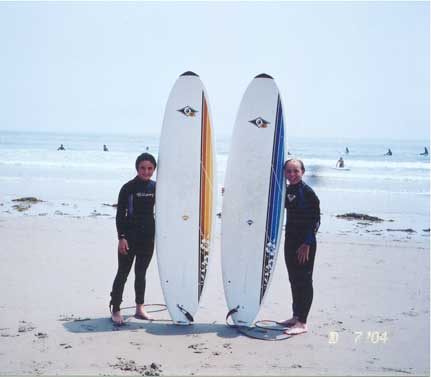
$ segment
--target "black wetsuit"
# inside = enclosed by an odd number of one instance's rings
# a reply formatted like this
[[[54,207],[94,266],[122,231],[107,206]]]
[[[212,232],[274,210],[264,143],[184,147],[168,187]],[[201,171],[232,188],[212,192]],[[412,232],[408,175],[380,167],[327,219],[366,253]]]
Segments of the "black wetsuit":
[[[315,235],[320,224],[320,205],[319,200],[314,191],[302,181],[295,185],[291,185],[287,186],[285,204],[286,212],[285,259],[292,291],[292,302],[293,315],[299,318],[299,322],[306,323],[308,314],[310,310],[313,298],[313,291],[312,278],[316,249],[316,239]],[[310,245],[309,260],[303,264],[299,264],[297,250],[302,244]]]
[[[121,303],[125,284],[135,258],[135,300],[136,304],[143,304],[144,300],[146,281],[146,271],[152,258],[154,247],[155,222],[154,217],[155,191],[156,183],[152,180],[145,182],[136,176],[134,179],[126,183],[120,190],[118,201],[116,219],[116,224],[118,235],[118,239],[125,238],[128,242],[129,250],[127,255],[118,254],[118,270],[113,285],[111,296],[111,304],[113,307],[113,311],[118,311]]]

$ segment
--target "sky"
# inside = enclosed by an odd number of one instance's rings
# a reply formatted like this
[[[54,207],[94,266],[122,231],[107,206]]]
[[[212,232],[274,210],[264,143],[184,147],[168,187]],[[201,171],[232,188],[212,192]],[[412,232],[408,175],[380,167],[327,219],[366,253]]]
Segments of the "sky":
[[[0,130],[139,134],[159,134],[169,93],[179,75],[188,70],[198,73],[207,89],[216,136],[231,134],[242,95],[255,75],[265,72],[274,77],[282,96],[288,135],[295,137],[365,138],[429,140],[430,100],[430,17],[429,2],[148,2],[99,2],[0,2]]]

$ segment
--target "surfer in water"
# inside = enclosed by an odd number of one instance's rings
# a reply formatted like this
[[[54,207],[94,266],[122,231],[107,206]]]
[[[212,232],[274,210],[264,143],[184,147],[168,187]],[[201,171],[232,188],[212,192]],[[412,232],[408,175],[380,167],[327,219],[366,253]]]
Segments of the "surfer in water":
[[[124,322],[120,309],[125,284],[133,263],[135,260],[135,297],[136,309],[135,318],[150,320],[153,318],[144,310],[144,299],[146,284],[146,272],[152,258],[154,247],[155,223],[154,215],[155,193],[156,183],[151,178],[156,168],[156,160],[150,153],[144,153],[137,157],[135,164],[137,175],[134,179],[124,184],[120,191],[118,201],[116,219],[116,225],[118,236],[118,269],[112,288],[110,305],[112,322],[121,326]]]
[[[345,154],[349,154],[349,152],[350,152],[348,147],[346,147],[345,150]]]
[[[392,152],[390,148],[389,148],[385,155],[386,156],[392,156]]]
[[[57,151],[64,151],[65,149],[62,143],[57,149]]]
[[[320,203],[318,197],[310,187],[301,180],[305,170],[303,161],[291,159],[285,162],[284,168],[285,176],[289,183],[287,187],[285,200],[286,214],[285,243],[284,248],[285,260],[292,292],[292,306],[293,314],[291,318],[277,323],[289,328],[284,332],[289,335],[297,335],[307,332],[307,319],[313,299],[313,291],[312,276],[316,251],[316,233],[320,225]]]
[[[344,168],[344,161],[342,157],[340,157],[336,164],[336,168]]]
[[[424,147],[424,152],[420,153],[420,155],[428,156],[428,151],[427,147]]]
[[[109,150],[106,145],[105,143],[103,146],[103,151],[106,151],[104,152],[108,151],[109,151]]]

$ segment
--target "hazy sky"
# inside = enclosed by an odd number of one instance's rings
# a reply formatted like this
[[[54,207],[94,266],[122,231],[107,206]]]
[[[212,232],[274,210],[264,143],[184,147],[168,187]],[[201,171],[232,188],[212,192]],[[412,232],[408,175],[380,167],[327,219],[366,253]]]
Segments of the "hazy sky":
[[[178,76],[186,70],[192,70],[200,75],[208,92],[215,132],[220,135],[231,133],[241,98],[248,84],[255,75],[266,71],[275,78],[283,98],[289,136],[429,139],[429,2],[404,2],[243,2],[238,3],[194,2],[82,2],[78,3],[56,2],[0,2],[0,129],[68,132],[115,133],[159,133],[169,92]]]

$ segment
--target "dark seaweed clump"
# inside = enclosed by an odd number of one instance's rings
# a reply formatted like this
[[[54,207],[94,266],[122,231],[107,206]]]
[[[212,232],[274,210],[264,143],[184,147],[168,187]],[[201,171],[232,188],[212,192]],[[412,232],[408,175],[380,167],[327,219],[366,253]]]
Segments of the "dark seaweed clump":
[[[368,214],[351,213],[348,213],[344,214],[335,216],[338,218],[342,218],[348,220],[363,220],[373,222],[383,222],[384,220],[380,218],[372,216],[366,215]]]

